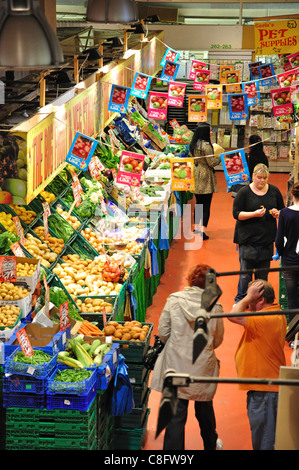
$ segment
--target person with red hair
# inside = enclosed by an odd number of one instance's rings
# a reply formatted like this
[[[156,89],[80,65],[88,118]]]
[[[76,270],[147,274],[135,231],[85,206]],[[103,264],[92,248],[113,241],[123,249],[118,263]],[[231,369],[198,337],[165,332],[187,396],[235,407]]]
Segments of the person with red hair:
[[[187,276],[188,285],[181,291],[173,293],[168,297],[160,317],[158,331],[161,340],[165,345],[156,362],[150,385],[153,390],[162,391],[164,375],[167,369],[172,369],[179,373],[189,374],[191,376],[217,377],[219,373],[219,362],[214,351],[223,342],[224,327],[222,318],[211,318],[207,320],[208,334],[207,344],[195,362],[193,364],[193,340],[195,321],[201,312],[201,302],[206,280],[206,274],[210,266],[203,264],[197,264],[190,269]],[[217,387],[217,383],[192,383],[187,387],[177,387],[178,399],[177,412],[166,428],[164,437],[163,450],[185,450],[185,426],[187,418],[189,401],[194,401],[195,415],[198,421],[205,450],[216,450],[220,440],[216,431],[216,422],[213,405],[213,400]],[[217,302],[210,313],[223,313],[221,304]]]

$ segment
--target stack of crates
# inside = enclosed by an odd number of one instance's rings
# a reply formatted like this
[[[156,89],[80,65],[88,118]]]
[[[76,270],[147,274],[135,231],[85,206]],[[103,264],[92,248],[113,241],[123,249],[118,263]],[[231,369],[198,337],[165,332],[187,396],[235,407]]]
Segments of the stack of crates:
[[[98,390],[97,395],[97,410],[98,414],[97,421],[97,446],[98,450],[113,450],[114,440],[114,419],[110,413],[110,405],[111,399],[113,392],[113,379],[109,384],[106,390]]]
[[[150,390],[148,386],[149,376],[149,371],[143,366],[143,357],[150,344],[150,338],[154,324],[148,323],[141,323],[150,327],[145,341],[120,341],[120,353],[125,357],[125,362],[128,367],[129,378],[133,388],[134,406],[131,412],[114,418],[114,450],[140,450],[144,443],[146,435],[148,417],[150,412],[148,405]]]
[[[0,430],[1,428],[0,437],[0,450],[5,450],[5,437],[6,417],[6,410],[3,406],[3,386],[4,368],[1,364],[0,367]]]

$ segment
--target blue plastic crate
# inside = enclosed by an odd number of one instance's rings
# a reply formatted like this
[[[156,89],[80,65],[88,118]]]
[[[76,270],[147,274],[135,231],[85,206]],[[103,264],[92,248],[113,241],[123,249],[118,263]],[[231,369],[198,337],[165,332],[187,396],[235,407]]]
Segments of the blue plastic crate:
[[[91,373],[90,377],[75,383],[71,382],[61,382],[55,381],[55,377],[60,370],[68,369],[68,367],[64,367],[59,365],[50,376],[47,381],[47,394],[50,395],[75,394],[76,395],[88,395],[91,390],[93,389],[96,384],[96,367],[88,369]]]
[[[3,393],[3,407],[6,408],[16,407],[27,408],[43,409],[46,404],[46,394],[31,394],[13,393]]]
[[[70,409],[77,410],[86,411],[96,396],[96,384],[90,391],[89,394],[85,395],[52,395],[46,393],[46,409]]]
[[[120,347],[119,343],[113,343],[111,348],[109,352],[105,355],[105,359],[107,356],[108,361],[108,365],[111,371],[111,375],[113,376],[116,370],[118,362]]]
[[[15,362],[14,359],[15,354],[19,351],[21,351],[21,347],[19,347],[6,359],[5,368],[5,374],[15,374],[28,376],[33,377],[39,379],[45,379],[54,369],[56,366],[58,353],[53,354],[52,348],[47,347],[33,348],[33,350],[40,350],[52,356],[49,362],[41,363],[43,364],[33,365],[26,363]]]
[[[13,375],[9,376],[4,376],[3,381],[3,393],[20,393],[41,394],[45,394],[46,392],[47,383],[46,379],[39,379],[31,378],[27,376],[17,375]]]

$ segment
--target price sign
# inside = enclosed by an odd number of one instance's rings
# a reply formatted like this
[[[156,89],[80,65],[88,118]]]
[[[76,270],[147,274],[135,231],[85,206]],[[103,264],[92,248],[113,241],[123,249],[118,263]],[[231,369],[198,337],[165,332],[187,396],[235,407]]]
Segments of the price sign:
[[[81,193],[83,193],[83,190],[79,179],[77,173],[76,173],[73,171],[71,171],[71,175],[74,183],[75,181],[76,185],[77,183],[78,189],[80,192]]]
[[[79,207],[82,201],[81,198],[81,193],[80,188],[77,182],[75,180],[72,184],[73,195],[74,197],[76,207]]]
[[[10,247],[11,251],[13,252],[15,256],[20,257],[26,257],[19,243],[18,242],[14,242]]]
[[[0,281],[3,282],[16,282],[17,280],[17,260],[15,256],[1,256],[0,259]]]
[[[43,275],[43,278],[45,290],[45,313],[49,318],[49,310],[50,296],[50,292],[49,287],[47,283],[46,277],[47,276]]]
[[[105,202],[103,198],[100,198],[101,209],[104,214],[107,215],[108,213],[108,212]]]
[[[28,336],[24,328],[23,328],[16,332],[16,335],[22,350],[25,355],[25,356],[30,357],[32,356],[34,352],[32,347]]]
[[[24,234],[23,228],[21,224],[20,220],[18,216],[14,216],[13,219],[15,226],[17,234],[20,238],[20,240],[21,244],[25,245],[26,241]]]
[[[103,324],[105,328],[107,325],[107,319],[106,310],[104,306],[103,311]]]
[[[45,240],[47,240],[49,236],[48,219],[48,217],[51,213],[50,207],[48,203],[49,202],[46,202],[44,203],[43,204],[44,211],[43,216],[44,229],[45,235]]]
[[[68,301],[67,301],[62,304],[61,304],[59,308],[60,320],[60,330],[63,331],[70,325],[69,320],[69,312]]]
[[[105,170],[105,168],[103,164],[102,164],[97,156],[93,156],[88,167],[92,178],[96,179],[100,179],[101,173],[101,171]]]

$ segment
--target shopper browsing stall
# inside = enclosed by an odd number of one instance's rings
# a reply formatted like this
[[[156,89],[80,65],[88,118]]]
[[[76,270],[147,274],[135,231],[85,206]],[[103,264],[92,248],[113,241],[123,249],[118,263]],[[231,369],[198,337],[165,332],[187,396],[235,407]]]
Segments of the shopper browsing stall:
[[[220,152],[218,148],[215,152],[211,140],[212,127],[206,122],[204,122],[199,124],[194,133],[189,148],[190,156],[194,158],[194,179],[195,187],[194,191],[196,202],[194,212],[194,234],[202,233],[203,241],[209,238],[206,232],[210,216],[210,212],[213,193],[218,191],[217,186],[217,181],[214,167],[218,165],[221,161]],[[202,220],[200,220],[200,205],[202,205]]]
[[[239,247],[240,270],[242,271],[265,268],[265,271],[260,271],[257,276],[263,279],[267,280],[268,276],[268,271],[273,254],[273,242],[274,244],[277,228],[277,219],[280,211],[284,206],[283,198],[279,189],[275,186],[268,183],[269,175],[269,170],[264,164],[258,164],[254,169],[251,183],[243,187],[237,194],[234,200],[233,207],[233,216],[236,220],[234,236],[234,241]],[[237,294],[235,298],[236,303],[246,295],[248,284],[252,278],[251,272],[240,274]]]
[[[239,378],[278,379],[280,368],[286,364],[284,352],[284,348],[287,322],[285,315],[280,314],[266,315],[229,317],[229,320],[244,326],[244,331],[236,352],[235,361],[237,372]],[[253,450],[274,450],[277,409],[278,397],[278,386],[263,384],[240,384],[239,388],[247,391],[247,411],[250,424]],[[247,308],[251,311],[280,311],[279,305],[274,303],[275,295],[272,285],[265,280],[257,280],[250,283],[246,296],[235,305],[232,310],[233,313],[244,312]]]
[[[214,351],[223,342],[224,328],[222,318],[208,320],[209,335],[207,344],[197,360],[193,364],[193,341],[194,327],[206,281],[206,273],[209,268],[207,265],[199,264],[190,269],[187,277],[188,285],[181,291],[171,294],[168,298],[159,320],[159,335],[165,346],[158,358],[154,368],[151,384],[151,388],[158,391],[162,391],[164,375],[167,369],[173,369],[177,372],[183,372],[195,376],[216,377],[219,373],[219,363]],[[187,418],[189,401],[194,401],[195,412],[200,428],[205,450],[215,450],[217,442],[216,424],[212,400],[216,392],[217,384],[213,383],[207,384],[198,384],[194,383],[187,387],[178,388],[178,403],[177,412],[166,428],[164,439],[164,450],[185,450],[185,426]],[[223,311],[222,306],[217,302],[211,313],[219,313]]]
[[[282,266],[299,266],[299,183],[297,182],[291,188],[290,193],[293,203],[292,205],[281,210],[278,222],[278,226],[275,243],[278,253],[281,258],[281,262]],[[298,287],[299,277],[299,267],[298,270],[283,271],[283,276],[287,293],[288,309],[295,309],[299,307],[299,291]],[[294,314],[289,317],[293,318]]]

